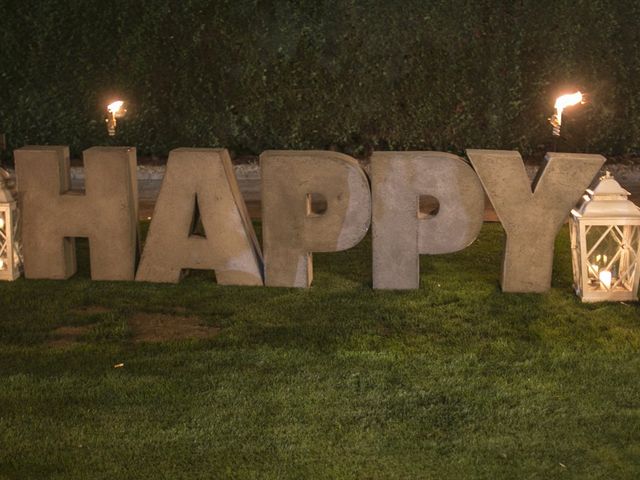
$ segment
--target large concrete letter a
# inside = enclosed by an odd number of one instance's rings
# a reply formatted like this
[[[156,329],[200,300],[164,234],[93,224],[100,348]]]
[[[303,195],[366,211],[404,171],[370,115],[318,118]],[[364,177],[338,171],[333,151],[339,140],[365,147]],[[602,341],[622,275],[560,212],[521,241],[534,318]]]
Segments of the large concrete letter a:
[[[370,224],[371,198],[368,181],[364,172],[354,159],[343,154],[325,151],[268,151],[261,154],[262,186],[263,231],[265,258],[265,282],[267,286],[308,287],[312,280],[312,252],[332,252],[345,250],[355,245],[364,237]],[[326,201],[326,212],[314,211],[313,194],[322,195]]]
[[[215,271],[217,282],[223,285],[262,285],[261,256],[258,243],[233,171],[233,167],[227,149],[208,149],[180,148],[170,152],[167,168],[144,249],[136,280],[155,282],[178,282],[184,269],[202,269]],[[196,204],[199,210],[204,235],[196,234],[194,227]]]
[[[466,150],[468,155],[494,207],[507,235],[501,282],[503,292],[542,292],[549,289],[551,282],[555,237],[572,208],[578,201],[606,159],[599,155],[560,153],[548,153],[531,186],[521,158],[517,151]]]
[[[86,196],[68,192],[70,185],[68,146],[27,146],[15,151],[17,181],[22,214],[22,231],[25,278],[66,279],[76,272],[76,262],[74,237],[88,237],[90,248],[91,278],[95,280],[133,280],[135,270],[137,223],[136,149],[125,147],[95,147],[84,151],[85,179]]]

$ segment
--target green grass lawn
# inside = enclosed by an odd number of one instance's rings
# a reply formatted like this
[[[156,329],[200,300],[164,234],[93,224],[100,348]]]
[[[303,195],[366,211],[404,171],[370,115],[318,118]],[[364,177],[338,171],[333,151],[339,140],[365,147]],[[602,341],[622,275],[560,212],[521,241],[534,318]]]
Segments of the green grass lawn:
[[[177,285],[93,282],[88,277],[86,245],[80,247],[80,273],[70,281],[19,281],[0,284],[0,479],[176,479],[180,478],[365,479],[496,479],[640,479],[640,306],[636,303],[583,305],[573,293],[567,230],[558,237],[552,290],[546,294],[501,294],[498,282],[504,233],[498,224],[486,224],[477,242],[458,254],[421,258],[421,289],[407,292],[372,291],[370,238],[352,251],[314,255],[315,283],[310,290],[218,286],[200,271]],[[134,342],[129,320],[142,312],[194,317],[221,330],[215,338],[153,343]],[[54,330],[62,326],[88,326],[77,344],[61,348],[50,345]]]

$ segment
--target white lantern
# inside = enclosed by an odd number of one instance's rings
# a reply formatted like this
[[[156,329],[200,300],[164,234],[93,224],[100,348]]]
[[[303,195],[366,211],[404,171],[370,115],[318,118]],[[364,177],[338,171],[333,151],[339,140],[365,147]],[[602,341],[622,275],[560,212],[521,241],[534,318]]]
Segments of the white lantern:
[[[5,179],[0,168],[0,280],[7,280],[12,281],[19,277],[21,264],[20,255],[20,250],[18,242],[18,212],[15,200],[6,186]]]
[[[640,208],[628,200],[629,192],[623,189],[610,173],[606,172],[594,190],[587,192],[578,208],[572,211],[570,228],[574,285],[577,295],[581,297],[583,302],[614,301],[637,301],[640,275]]]

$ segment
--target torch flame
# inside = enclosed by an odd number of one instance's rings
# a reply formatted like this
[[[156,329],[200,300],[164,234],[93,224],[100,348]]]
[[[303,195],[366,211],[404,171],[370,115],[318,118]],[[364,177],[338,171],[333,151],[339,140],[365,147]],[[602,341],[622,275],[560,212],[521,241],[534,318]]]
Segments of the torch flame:
[[[120,100],[113,102],[107,106],[107,111],[108,109],[109,113],[114,114],[114,115],[119,113],[124,103],[124,101]]]
[[[564,109],[570,106],[575,105],[579,103],[583,103],[583,94],[579,91],[574,93],[570,94],[563,95],[557,98],[554,107],[556,109],[556,113],[558,124],[561,125],[562,114]]]
[[[556,112],[549,120],[553,128],[553,135],[559,137],[562,120],[562,113],[565,108],[584,102],[583,94],[579,91],[561,96],[556,99],[555,106]]]
[[[125,101],[118,100],[108,104],[107,109],[109,114],[107,119],[105,119],[109,136],[114,136],[116,132],[117,118],[123,117],[126,111],[123,107]]]

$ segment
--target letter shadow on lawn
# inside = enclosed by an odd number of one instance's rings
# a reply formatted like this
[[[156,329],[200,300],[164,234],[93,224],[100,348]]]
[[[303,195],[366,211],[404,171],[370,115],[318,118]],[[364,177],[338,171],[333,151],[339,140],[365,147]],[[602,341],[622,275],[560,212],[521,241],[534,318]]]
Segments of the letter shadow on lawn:
[[[249,308],[236,309],[224,322],[228,336],[224,333],[213,341],[221,346],[262,346],[295,348],[314,351],[331,352],[343,349],[379,349],[392,342],[408,345],[413,342],[424,343],[423,348],[432,348],[434,343],[456,344],[468,337],[487,342],[501,336],[514,335],[522,340],[533,341],[535,336],[530,329],[531,324],[549,312],[549,306],[539,294],[502,294],[498,283],[505,233],[498,224],[487,224],[471,247],[453,254],[433,256],[420,255],[421,281],[419,290],[389,291],[373,290],[371,275],[371,237],[370,232],[357,247],[342,252],[314,254],[315,279],[311,289],[217,286],[211,271],[195,271],[181,282],[183,288],[190,284],[202,288],[204,283],[215,289],[226,289],[220,301],[229,295],[243,297],[242,304]],[[88,239],[79,238],[77,242],[78,278],[90,278]],[[553,281],[564,289],[570,284],[570,272],[563,266]],[[556,261],[567,262],[566,245],[557,245]],[[181,286],[166,286],[171,290]],[[212,348],[204,343],[201,348]]]
[[[267,288],[265,293],[256,294],[255,299],[263,305],[237,332],[240,343],[296,348],[327,352],[348,348],[380,349],[386,342],[403,342],[412,335],[443,336],[436,333],[448,317],[461,322],[460,329],[475,323],[479,313],[499,312],[509,300],[501,294],[498,281],[504,232],[494,224],[469,248],[454,254],[434,256],[420,255],[421,281],[419,290],[372,290],[371,267],[371,237],[369,233],[357,247],[342,252],[314,254],[314,281],[310,289],[293,289]],[[478,309],[477,299],[487,303]],[[471,294],[460,292],[458,288],[471,290]]]

